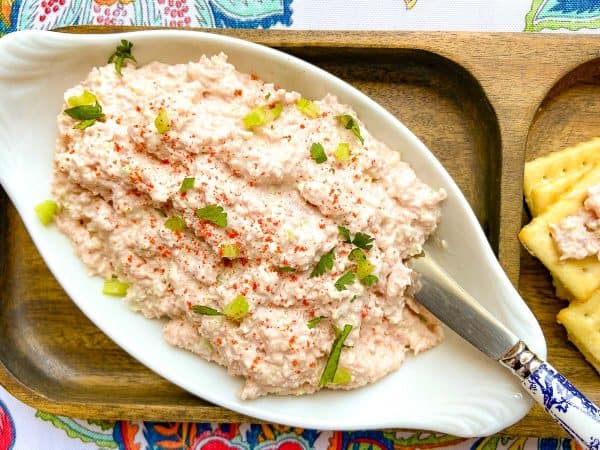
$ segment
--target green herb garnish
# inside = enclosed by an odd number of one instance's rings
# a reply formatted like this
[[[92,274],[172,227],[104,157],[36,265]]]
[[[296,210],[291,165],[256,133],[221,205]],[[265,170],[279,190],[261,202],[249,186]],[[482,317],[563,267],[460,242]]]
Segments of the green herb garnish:
[[[357,262],[362,260],[366,260],[366,256],[363,251],[359,248],[356,248],[352,250],[348,256],[349,260]]]
[[[160,134],[165,134],[170,130],[171,124],[167,111],[163,108],[161,108],[158,113],[154,121],[155,126],[157,130]]]
[[[252,130],[258,127],[263,126],[275,120],[280,116],[283,109],[281,103],[277,102],[273,107],[274,108],[256,107],[254,108],[244,116],[242,120],[245,126],[248,130]]]
[[[210,222],[224,229],[227,225],[227,214],[220,205],[213,204],[196,210],[196,216],[202,219]]]
[[[129,287],[129,284],[125,282],[122,282],[115,278],[105,280],[103,287],[102,293],[106,295],[122,297],[126,295]]]
[[[310,275],[311,278],[317,277],[322,275],[329,271],[333,268],[333,264],[335,256],[334,252],[335,248],[332,248],[331,250],[322,256]]]
[[[277,266],[276,269],[281,272],[292,273],[296,272],[296,269],[292,267],[288,266]]]
[[[246,298],[242,295],[237,295],[233,300],[224,307],[223,312],[229,319],[240,321],[245,317],[249,309],[249,305]]]
[[[82,104],[68,108],[64,110],[65,114],[76,120],[81,121],[72,128],[83,130],[92,125],[97,121],[105,118],[101,105],[96,101],[94,105],[88,104]]]
[[[338,334],[333,342],[331,350],[319,383],[320,388],[328,384],[333,382],[337,371],[342,349],[346,339],[353,329],[352,325],[346,324],[341,332]]]
[[[343,367],[338,367],[333,378],[332,383],[332,384],[341,385],[349,383],[351,380],[351,374],[349,370]]]
[[[323,147],[320,143],[313,143],[310,149],[310,154],[312,159],[318,164],[320,164],[328,160],[325,151]]]
[[[130,41],[122,39],[120,45],[118,45],[114,53],[109,57],[108,62],[109,64],[114,62],[116,72],[119,76],[123,76],[121,70],[126,60],[130,60],[134,62],[137,62],[135,58],[131,53],[133,45]]]
[[[338,226],[338,230],[340,235],[341,235],[344,240],[342,241],[345,243],[351,243],[352,241],[350,233],[350,231],[346,228],[342,226]]]
[[[83,93],[78,96],[72,96],[67,99],[67,104],[70,108],[78,106],[87,105],[93,105],[97,103],[97,99],[94,94],[84,89]]]
[[[373,244],[374,238],[373,238],[367,234],[359,232],[360,233],[356,233],[352,242],[356,247],[367,250],[372,248]]]
[[[192,311],[199,314],[211,316],[224,316],[225,314],[215,309],[202,305],[195,305],[193,306],[192,307]]]
[[[186,192],[189,190],[194,188],[195,181],[195,177],[185,177],[183,181],[180,188],[180,192]]]
[[[307,327],[310,329],[312,329],[323,319],[327,317],[323,316],[319,316],[317,317],[316,317],[307,322]]]
[[[335,283],[334,285],[338,291],[342,291],[346,289],[348,285],[352,284],[354,282],[355,278],[355,273],[351,271],[347,271],[349,272],[344,273]]]
[[[334,152],[334,156],[337,161],[342,162],[348,162],[351,158],[350,145],[347,143],[340,143]]]
[[[367,276],[361,279],[360,280],[361,283],[367,287],[369,287],[378,282],[378,277],[374,275],[367,275]]]
[[[57,203],[52,200],[46,200],[41,203],[35,206],[34,210],[40,221],[43,225],[47,225],[51,223],[58,209]]]
[[[348,115],[337,115],[336,118],[344,128],[351,130],[356,137],[360,140],[361,144],[364,144],[364,139],[361,134],[359,126],[356,120],[352,116]]]
[[[269,92],[265,95],[265,99],[268,100],[271,96],[271,92]]]
[[[301,99],[296,102],[296,108],[304,115],[310,118],[315,118],[319,117],[320,113],[320,109],[318,105],[311,101],[302,97]]]
[[[357,268],[356,273],[358,277],[361,281],[366,277],[372,273],[375,268],[375,266],[366,259],[362,259],[364,260],[359,260],[357,263]]]
[[[221,249],[222,256],[225,258],[231,259],[235,259],[239,257],[240,253],[240,249],[236,244],[226,243],[227,244],[222,244],[220,249]]]
[[[164,226],[168,229],[175,232],[181,232],[185,230],[186,226],[186,224],[184,220],[181,216],[176,215],[169,218],[165,221]]]

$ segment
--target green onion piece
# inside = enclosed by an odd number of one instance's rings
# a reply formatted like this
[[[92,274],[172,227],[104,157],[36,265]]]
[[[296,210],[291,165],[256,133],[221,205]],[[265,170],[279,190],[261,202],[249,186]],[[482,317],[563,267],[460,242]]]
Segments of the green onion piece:
[[[168,117],[167,111],[163,108],[161,108],[158,113],[155,119],[154,123],[157,130],[160,134],[164,134],[169,131],[171,126],[170,121]]]
[[[323,146],[319,143],[313,143],[310,149],[310,154],[312,159],[318,164],[325,163],[323,162],[327,161],[327,157]]]
[[[347,129],[351,130],[356,137],[360,140],[361,144],[364,144],[364,139],[361,134],[359,126],[356,120],[352,116],[348,115],[340,115],[336,117],[342,126]]]
[[[268,122],[274,121],[275,120],[281,115],[283,108],[281,104],[282,103],[277,102],[274,106],[274,107],[268,110]]]
[[[367,234],[359,232],[355,236],[352,242],[356,247],[367,250],[372,248],[372,243],[374,240],[374,238]]]
[[[93,125],[96,121],[95,119],[91,119],[87,120],[84,120],[73,126],[73,129],[83,130]]]
[[[85,120],[94,120],[103,119],[105,116],[102,111],[102,108],[98,102],[93,105],[81,105],[65,109],[64,112],[73,119],[82,121]]]
[[[194,188],[195,181],[195,177],[185,177],[180,188],[180,192],[186,192],[189,190]]]
[[[352,325],[346,324],[341,332],[337,335],[335,339],[323,372],[320,379],[319,386],[322,388],[333,381],[338,368],[339,361],[344,342],[352,330]]]
[[[102,292],[105,295],[115,296],[122,297],[126,295],[129,287],[129,284],[125,282],[122,282],[115,278],[111,279],[105,280]]]
[[[108,62],[109,64],[114,62],[115,70],[118,75],[122,76],[121,70],[124,63],[128,59],[136,62],[136,60],[131,53],[133,45],[129,40],[121,40],[121,44],[117,46],[116,51],[109,57]]]
[[[196,210],[196,216],[202,219],[210,222],[224,229],[227,225],[227,214],[220,205],[213,204]]]
[[[342,291],[346,289],[348,285],[352,284],[354,282],[355,278],[355,273],[351,271],[347,271],[349,272],[344,273],[335,283],[334,285],[338,291]]]
[[[186,224],[184,220],[181,216],[176,215],[169,218],[165,221],[164,226],[168,229],[175,232],[181,232],[185,230],[186,226]]]
[[[251,130],[257,127],[265,125],[268,121],[267,120],[267,113],[264,108],[260,107],[256,107],[249,112],[249,113],[244,116],[242,120],[244,124],[247,129]]]
[[[312,319],[307,322],[307,326],[309,329],[313,329],[322,319],[327,318],[324,316],[319,316]]]
[[[347,162],[351,159],[350,146],[348,143],[339,143],[334,153],[334,158],[340,162]]]
[[[359,248],[356,248],[352,250],[348,256],[349,260],[357,262],[362,260],[366,260],[366,257],[363,251]]]
[[[51,223],[58,209],[57,203],[52,200],[45,200],[39,204],[34,207],[34,211],[43,225],[47,225]]]
[[[222,244],[220,248],[221,250],[222,256],[225,258],[231,259],[235,259],[239,257],[240,253],[240,251],[239,247],[235,244],[231,244],[227,243],[228,244]]]
[[[225,315],[221,312],[215,309],[202,305],[196,305],[192,306],[192,311],[199,314],[211,316],[223,316]]]
[[[362,280],[366,277],[372,273],[375,268],[376,267],[372,264],[366,259],[362,260],[359,260],[357,264],[357,269],[356,273],[359,279],[360,280]]]
[[[338,230],[340,235],[342,236],[344,244],[345,243],[350,243],[352,242],[350,232],[348,229],[342,226],[338,226]]]
[[[265,95],[265,99],[268,100],[271,96],[271,92],[269,92]]]
[[[288,266],[277,266],[276,269],[281,272],[292,273],[296,272],[296,269],[292,267]]]
[[[72,96],[67,99],[67,105],[71,108],[78,106],[85,105],[94,105],[97,101],[96,96],[92,93],[84,89],[83,93],[78,96]]]
[[[226,316],[230,319],[240,321],[245,317],[249,309],[249,305],[246,298],[242,295],[237,295],[231,302],[224,307],[223,311]]]
[[[349,370],[343,367],[338,367],[331,383],[337,385],[341,385],[349,383],[351,380],[351,374]]]
[[[378,282],[378,277],[374,275],[367,275],[367,276],[361,279],[360,282],[367,287],[369,287]]]
[[[310,275],[311,278],[317,277],[322,275],[329,271],[333,268],[333,264],[335,256],[334,252],[335,248],[332,248],[331,250],[322,256],[313,270]]]
[[[304,115],[310,118],[315,118],[319,117],[320,113],[320,109],[318,105],[311,101],[302,97],[301,99],[296,102],[296,108]]]

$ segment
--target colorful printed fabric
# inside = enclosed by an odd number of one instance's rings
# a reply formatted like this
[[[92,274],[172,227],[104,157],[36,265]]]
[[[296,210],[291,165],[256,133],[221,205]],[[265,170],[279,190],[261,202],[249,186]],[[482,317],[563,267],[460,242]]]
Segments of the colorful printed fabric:
[[[63,26],[84,24],[105,25],[137,25],[178,27],[336,29],[515,31],[563,31],[598,32],[600,28],[600,0],[535,0],[512,2],[505,0],[452,0],[432,2],[427,0],[274,0],[0,0],[0,36],[17,30],[32,29],[50,29]],[[403,433],[376,431],[350,432],[323,432],[270,425],[237,424],[229,425],[197,423],[111,422],[72,419],[34,410],[19,402],[0,387],[0,450],[38,450],[125,449],[129,450],[162,449],[247,450],[355,449],[360,450],[436,448],[485,449],[524,449],[565,450],[575,448],[573,441],[558,439],[532,439],[509,437],[493,437],[467,440],[436,433],[417,432]]]

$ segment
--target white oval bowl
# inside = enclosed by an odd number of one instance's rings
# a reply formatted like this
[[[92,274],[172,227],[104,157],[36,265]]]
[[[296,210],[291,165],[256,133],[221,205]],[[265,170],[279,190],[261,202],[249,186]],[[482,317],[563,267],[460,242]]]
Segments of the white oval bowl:
[[[111,35],[73,35],[36,31],[16,32],[0,39],[0,182],[17,208],[34,242],[51,271],[75,303],[103,332],[135,358],[155,372],[193,394],[224,407],[267,421],[308,428],[352,430],[395,427],[432,430],[466,437],[492,434],[516,422],[528,412],[532,404],[510,373],[482,355],[450,331],[441,345],[415,358],[411,356],[400,370],[369,386],[353,391],[323,391],[306,397],[270,396],[251,401],[242,401],[236,397],[243,380],[229,375],[225,369],[166,343],[162,336],[162,322],[148,320],[129,309],[125,303],[101,295],[102,279],[88,277],[84,266],[74,254],[69,240],[54,228],[41,226],[33,210],[33,206],[49,196],[56,132],[56,116],[61,112],[64,91],[84,79],[92,67],[104,64],[120,39],[128,39],[135,44],[135,56],[141,64],[156,60],[168,63],[185,63],[223,51],[240,71],[255,73],[263,79],[300,92],[306,97],[319,98],[328,93],[336,94],[341,101],[352,105],[373,135],[401,153],[421,178],[434,187],[443,187],[449,193],[437,235],[447,243],[447,251],[431,246],[430,252],[462,286],[542,357],[546,355],[546,344],[537,321],[503,273],[471,209],[456,184],[427,148],[401,123],[382,107],[353,87],[319,68],[279,51],[230,37],[190,31],[157,30]]]

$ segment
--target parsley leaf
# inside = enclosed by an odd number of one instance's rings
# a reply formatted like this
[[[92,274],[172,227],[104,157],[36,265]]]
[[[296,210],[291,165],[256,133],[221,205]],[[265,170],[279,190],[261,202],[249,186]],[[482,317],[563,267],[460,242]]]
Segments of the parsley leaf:
[[[350,231],[346,228],[342,226],[338,226],[338,230],[340,235],[344,238],[343,242],[346,243],[352,243],[351,234],[350,236]]]
[[[311,278],[317,277],[322,275],[329,271],[333,268],[333,264],[335,256],[334,252],[335,248],[332,248],[331,250],[322,256],[310,275]]]
[[[356,247],[367,250],[372,248],[373,244],[374,238],[373,238],[367,234],[359,232],[355,236],[352,242]]]
[[[292,273],[296,272],[296,269],[292,267],[288,266],[277,266],[276,269],[281,272]]]
[[[330,383],[332,383],[338,368],[341,352],[344,345],[344,342],[353,329],[352,325],[345,324],[343,329],[336,337],[334,341],[326,364],[324,370],[320,379],[319,386],[323,387]]]
[[[346,289],[348,284],[349,285],[354,282],[355,278],[355,273],[351,271],[347,271],[349,272],[344,273],[335,283],[334,285],[338,291],[342,291]]]
[[[349,253],[348,258],[349,260],[359,262],[357,261],[362,261],[366,260],[366,257],[363,251],[359,248],[355,248]]]
[[[310,329],[312,329],[323,319],[327,317],[323,316],[319,316],[317,317],[316,317],[307,322],[307,327]]]
[[[101,105],[97,102],[93,105],[89,104],[85,105],[80,105],[68,108],[63,112],[75,120],[81,121],[72,128],[83,130],[94,124],[98,120],[105,118]]]
[[[377,276],[373,275],[367,275],[367,276],[361,279],[360,282],[367,287],[369,287],[379,281]]]
[[[337,115],[336,118],[344,128],[351,130],[356,137],[360,140],[361,144],[364,144],[364,139],[361,134],[359,126],[356,120],[352,116],[348,115]]]
[[[220,205],[213,204],[196,210],[196,216],[202,219],[210,222],[224,229],[227,225],[227,214]]]
[[[193,306],[192,307],[192,311],[199,314],[213,316],[224,316],[225,314],[215,309],[202,305],[195,305]]]
[[[195,181],[195,177],[185,177],[183,181],[180,188],[180,192],[186,192],[189,190],[194,188]]]
[[[320,143],[313,143],[310,150],[311,158],[318,164],[320,164],[326,161],[327,161],[327,157],[325,153],[324,148]]]
[[[164,224],[165,227],[170,230],[176,232],[181,232],[185,230],[186,226],[186,224],[184,220],[181,216],[175,215],[166,220]]]
[[[133,45],[130,41],[122,39],[120,45],[118,45],[114,53],[109,57],[108,62],[109,64],[114,62],[116,72],[119,76],[123,76],[121,70],[125,61],[129,59],[133,61],[133,62],[137,62],[131,52]]]

